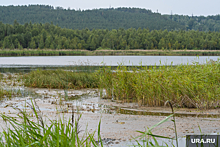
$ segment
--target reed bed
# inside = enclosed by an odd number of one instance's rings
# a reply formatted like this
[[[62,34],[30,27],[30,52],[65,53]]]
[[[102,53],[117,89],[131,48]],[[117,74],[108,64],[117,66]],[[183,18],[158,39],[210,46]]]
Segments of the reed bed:
[[[207,108],[216,108],[220,107],[220,62],[218,61],[216,62],[211,62],[201,65],[197,64],[193,65],[179,65],[174,67],[160,66],[159,67],[153,66],[149,68],[145,67],[139,68],[133,68],[132,70],[128,70],[128,67],[123,66],[119,66],[115,72],[112,72],[110,68],[103,68],[100,72],[100,87],[106,90],[106,98],[113,98],[117,101],[128,102],[136,102],[140,105],[149,106],[163,106],[168,99],[175,107],[200,108],[202,109]]]
[[[51,50],[0,50],[0,56],[54,56],[71,55],[86,55],[84,51],[76,51],[72,50],[72,51],[67,50],[65,51],[66,50],[61,51]]]
[[[141,106],[163,106],[168,99],[172,103],[174,107],[197,108],[201,109],[218,108],[220,107],[220,61],[213,62],[215,61],[204,64],[184,65],[180,65],[173,67],[168,66],[136,67],[132,67],[118,66],[116,70],[113,72],[111,67],[101,67],[98,72],[76,72],[61,70],[40,70],[32,71],[24,76],[24,85],[30,87],[47,88],[70,89],[98,88],[106,90],[105,98],[109,98],[123,102],[133,102],[137,103]]]
[[[187,51],[181,50],[183,51],[163,50],[156,50],[158,51],[152,50],[107,50],[97,50],[93,51],[85,50],[53,50],[41,49],[43,50],[37,49],[30,49],[16,50],[12,50],[7,49],[3,50],[0,50],[0,56],[61,56],[80,55],[84,56],[86,55],[90,56],[105,55],[146,55],[153,56],[151,55],[168,56],[195,56],[199,55],[200,56],[218,56],[220,55],[220,51],[216,50],[217,51],[209,51],[205,50],[203,51],[199,51],[195,50],[191,51],[185,50]]]
[[[35,70],[37,71],[32,71],[24,76],[24,85],[29,87],[40,88],[48,88],[67,89],[73,89],[92,88],[98,88],[99,85],[97,73],[91,72],[76,72],[61,70]]]

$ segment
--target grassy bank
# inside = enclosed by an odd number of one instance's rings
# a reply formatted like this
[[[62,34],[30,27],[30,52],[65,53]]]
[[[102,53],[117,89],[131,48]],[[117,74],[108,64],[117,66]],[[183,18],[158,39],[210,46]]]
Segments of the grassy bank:
[[[15,50],[3,49],[5,50],[0,50],[0,56],[4,57],[5,56],[75,56],[79,55],[86,56],[107,55],[145,55],[154,56],[152,55],[159,56],[198,56],[218,56],[220,55],[220,51],[216,50],[97,50],[93,51],[83,50],[41,50],[31,49]]]
[[[214,63],[208,63],[204,65],[181,65],[174,67],[168,67],[162,66],[158,68],[154,67],[148,68],[144,67],[141,69],[133,68],[132,72],[128,71],[127,67],[122,66],[118,68],[116,72],[112,73],[110,69],[103,68],[100,75],[100,87],[106,89],[107,93],[107,98],[112,98],[113,96],[115,100],[125,102],[137,102],[141,105],[150,106],[163,106],[167,100],[171,101],[176,107],[201,108],[215,108],[220,107],[219,103],[220,101],[220,62],[218,61]]]
[[[81,72],[76,72],[60,70],[35,70],[37,71],[32,71],[24,76],[24,85],[30,87],[46,88],[50,88],[67,89],[65,88],[73,89],[92,88],[98,88],[99,81],[96,73],[88,72],[83,73]]]

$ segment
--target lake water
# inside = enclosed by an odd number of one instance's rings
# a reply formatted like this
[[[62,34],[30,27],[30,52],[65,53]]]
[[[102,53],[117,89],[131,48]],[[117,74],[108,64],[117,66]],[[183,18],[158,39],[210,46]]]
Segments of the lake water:
[[[157,65],[157,66],[162,65],[170,65],[187,64],[192,64],[196,62],[200,63],[201,64],[205,63],[211,59],[212,60],[217,61],[220,56],[203,56],[199,57],[195,56],[27,56],[23,57],[0,57],[0,67],[19,67],[40,66],[64,66],[85,65],[98,66],[102,65],[115,66],[122,64],[126,66],[135,66],[142,65],[146,66]]]

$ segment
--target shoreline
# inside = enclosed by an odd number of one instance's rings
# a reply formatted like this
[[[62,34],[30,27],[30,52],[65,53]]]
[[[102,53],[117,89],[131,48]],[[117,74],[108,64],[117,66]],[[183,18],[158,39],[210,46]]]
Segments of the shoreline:
[[[220,50],[154,50],[144,50],[140,49],[130,50],[96,50],[92,51],[86,50],[76,50],[78,49],[72,50],[68,49],[58,50],[44,49],[46,50],[30,49],[21,49],[23,50],[16,49],[12,50],[6,49],[0,49],[0,57],[17,56],[110,56],[132,56],[130,55],[139,56],[220,56]]]

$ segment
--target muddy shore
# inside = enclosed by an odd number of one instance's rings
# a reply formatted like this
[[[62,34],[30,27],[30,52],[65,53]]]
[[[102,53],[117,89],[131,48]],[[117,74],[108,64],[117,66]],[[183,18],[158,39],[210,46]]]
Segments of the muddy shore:
[[[71,100],[66,100],[60,97],[65,94],[63,90],[31,89],[39,95],[34,98],[33,97],[15,98],[1,102],[0,109],[1,113],[16,117],[19,112],[11,107],[16,107],[22,109],[26,109],[30,116],[34,113],[27,106],[27,102],[31,103],[31,99],[35,99],[42,113],[44,119],[49,123],[48,118],[52,120],[56,120],[60,118],[67,121],[67,120],[71,119],[72,113],[72,106],[74,109],[75,117],[81,114],[83,114],[79,122],[83,134],[86,130],[91,133],[92,132],[97,131],[99,121],[101,120],[101,135],[104,141],[106,138],[107,146],[123,146],[129,143],[132,138],[141,135],[137,131],[144,131],[148,128],[154,125],[168,116],[170,112],[170,108],[166,107],[157,108],[147,107],[140,107],[136,104],[117,103],[107,100],[100,99],[97,90],[74,90],[66,92]],[[218,109],[212,110],[181,109],[180,109],[175,109],[177,115],[176,120],[178,137],[183,137],[187,135],[198,134],[220,133],[220,122],[219,111]],[[175,137],[173,122],[170,120],[151,131],[155,134],[170,137]],[[150,112],[145,115],[141,113],[127,114],[123,114],[123,111],[117,111],[125,109],[134,112]],[[0,121],[2,128],[5,128],[5,124],[1,118]]]

